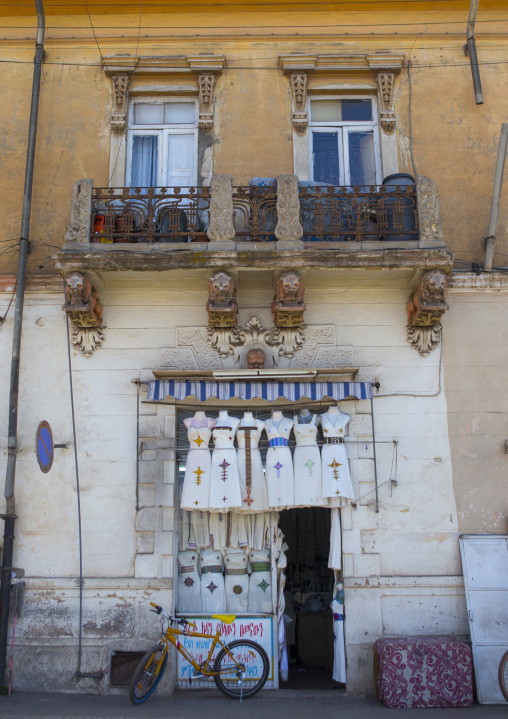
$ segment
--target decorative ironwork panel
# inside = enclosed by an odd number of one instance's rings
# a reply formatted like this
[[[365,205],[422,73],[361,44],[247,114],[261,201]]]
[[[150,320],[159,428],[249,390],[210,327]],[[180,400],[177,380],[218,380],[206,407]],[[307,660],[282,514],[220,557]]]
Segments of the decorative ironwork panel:
[[[208,241],[206,234],[210,217],[210,189],[206,187],[152,187],[148,188],[93,188],[91,242],[115,242],[115,243]]]
[[[304,241],[392,241],[417,240],[419,235],[416,196],[416,189],[414,185],[401,187],[389,186],[352,187],[346,186],[319,185],[299,188],[300,204],[300,220],[304,230]]]
[[[235,231],[235,235],[243,241],[264,242],[272,242],[276,240],[274,232],[277,221],[277,195],[275,186],[239,186],[233,188],[233,212]]]

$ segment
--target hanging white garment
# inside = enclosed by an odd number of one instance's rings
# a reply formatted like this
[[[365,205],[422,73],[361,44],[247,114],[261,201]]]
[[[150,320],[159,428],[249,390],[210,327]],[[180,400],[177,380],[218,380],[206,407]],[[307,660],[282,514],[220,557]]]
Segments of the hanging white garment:
[[[215,613],[224,611],[226,604],[225,587],[223,573],[223,557],[221,551],[210,549],[204,549],[200,554],[201,582],[201,592],[203,613]]]
[[[265,429],[265,423],[260,420],[256,420],[251,413],[246,413],[242,419],[238,428],[236,437],[238,446],[237,454],[242,502],[241,511],[246,513],[261,512],[268,510],[268,496],[265,475],[263,468],[261,456],[258,445],[262,433]],[[247,432],[250,440],[250,462],[248,452],[246,448]],[[255,427],[246,431],[243,427]]]
[[[194,543],[197,548],[205,548],[210,546],[210,537],[208,513],[207,511],[194,511],[190,513],[191,535]]]
[[[293,459],[295,484],[295,505],[299,507],[320,506],[327,506],[327,500],[322,497],[321,468],[321,458],[317,440],[317,430],[316,421],[317,415],[314,414],[310,423],[298,423],[298,417],[295,416],[294,432],[296,440],[296,446]]]
[[[251,572],[249,580],[249,594],[248,611],[264,613],[268,614],[272,612],[272,580],[270,568],[270,554],[268,550],[251,550],[249,554],[250,567]]]
[[[210,502],[209,504],[211,511],[226,511],[232,509],[239,509],[242,505],[238,467],[237,454],[234,444],[235,433],[239,423],[238,419],[229,416],[223,419],[219,417],[213,431],[214,445],[211,461]]]
[[[187,457],[183,489],[181,501],[181,508],[189,510],[207,510],[209,506],[211,470],[211,455],[208,446],[212,431],[208,426],[200,427],[195,427],[191,425],[188,429],[188,437],[190,448]]]
[[[294,506],[294,478],[292,457],[289,447],[289,438],[294,421],[284,417],[279,420],[274,420],[272,416],[265,424],[269,442],[269,446],[266,457],[266,480],[268,492],[269,507],[276,509],[283,509]]]
[[[249,517],[239,512],[234,511],[229,513],[230,529],[229,541],[228,546],[232,548],[238,548],[242,550],[248,546],[247,522]]]
[[[269,518],[270,516],[268,512],[259,513],[246,516],[245,518],[247,525],[248,542],[247,543],[250,548],[260,550],[265,548],[266,542],[266,535],[267,521],[269,524]]]
[[[322,464],[322,495],[326,498],[330,497],[339,500],[347,502],[354,497],[344,440],[345,429],[350,420],[349,415],[340,412],[336,413],[325,412],[322,416],[322,425],[324,441],[321,454]]]
[[[182,613],[202,612],[202,604],[200,586],[200,579],[198,569],[199,552],[188,550],[178,554],[178,610]]]
[[[237,550],[227,550],[225,557],[225,566],[226,574],[225,579],[226,601],[227,611],[234,613],[247,612],[248,608],[249,578],[247,572],[248,557],[243,551]]]
[[[228,517],[227,513],[219,512],[209,513],[209,522],[210,540],[211,544],[214,549],[226,549],[227,545],[227,533]]]
[[[180,508],[178,511],[178,520],[179,542],[179,551],[186,551],[189,547],[190,519],[190,513]]]
[[[337,682],[346,683],[346,667],[345,654],[344,631],[344,592],[342,582],[337,585],[338,592],[330,604],[333,613],[334,641],[334,653],[333,680]]]
[[[331,514],[330,546],[330,548],[328,567],[332,569],[340,570],[342,568],[341,564],[342,560],[341,541],[341,534],[340,511],[337,507],[330,510]]]

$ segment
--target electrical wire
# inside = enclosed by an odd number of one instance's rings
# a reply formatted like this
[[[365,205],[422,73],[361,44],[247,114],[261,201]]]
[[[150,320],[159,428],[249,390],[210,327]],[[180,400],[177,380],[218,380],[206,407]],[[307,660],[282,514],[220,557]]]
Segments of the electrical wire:
[[[7,315],[9,311],[16,292],[17,280],[17,278],[14,284],[14,288],[8,305],[7,309],[4,314],[0,319],[0,326],[5,322]]]

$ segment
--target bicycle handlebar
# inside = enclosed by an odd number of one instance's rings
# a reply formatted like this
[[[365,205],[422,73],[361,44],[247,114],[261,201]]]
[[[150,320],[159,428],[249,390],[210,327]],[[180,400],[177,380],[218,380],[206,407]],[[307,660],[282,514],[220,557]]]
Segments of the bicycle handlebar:
[[[175,617],[170,616],[162,607],[150,601],[150,605],[156,609],[150,611],[154,611],[158,614],[163,614],[169,621],[178,623],[183,626],[189,626],[194,628],[198,628],[196,624],[185,619],[179,619]]]

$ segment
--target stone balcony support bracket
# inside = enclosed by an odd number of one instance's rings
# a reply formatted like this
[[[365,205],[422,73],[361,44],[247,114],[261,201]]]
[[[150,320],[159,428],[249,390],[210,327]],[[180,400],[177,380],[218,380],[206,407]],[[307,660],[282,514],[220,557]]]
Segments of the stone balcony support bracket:
[[[209,226],[207,232],[209,240],[214,243],[220,243],[221,249],[229,249],[229,243],[233,243],[235,236],[235,229],[233,219],[233,178],[229,175],[213,175],[211,182],[210,219]]]
[[[275,235],[281,248],[281,243],[300,243],[303,235],[303,228],[300,222],[300,205],[298,187],[298,177],[295,175],[284,174],[277,177],[277,224],[275,228]]]

